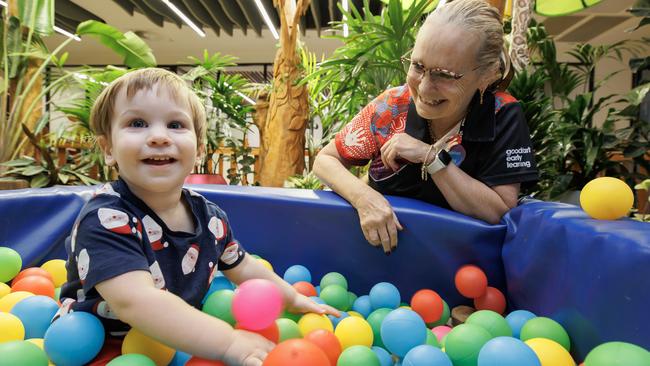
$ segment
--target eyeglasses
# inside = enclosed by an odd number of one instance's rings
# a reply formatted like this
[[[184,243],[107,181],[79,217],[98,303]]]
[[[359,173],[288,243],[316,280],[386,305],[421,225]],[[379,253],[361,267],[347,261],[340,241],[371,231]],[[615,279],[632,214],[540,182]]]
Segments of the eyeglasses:
[[[408,72],[409,76],[416,77],[422,80],[427,73],[431,81],[446,84],[452,84],[460,80],[465,74],[461,73],[457,73],[446,69],[437,67],[431,69],[424,67],[421,63],[414,61],[409,57],[405,55],[400,58],[406,69],[408,66]],[[480,66],[473,68],[470,72],[474,71],[480,68]],[[410,50],[407,55],[411,52]]]

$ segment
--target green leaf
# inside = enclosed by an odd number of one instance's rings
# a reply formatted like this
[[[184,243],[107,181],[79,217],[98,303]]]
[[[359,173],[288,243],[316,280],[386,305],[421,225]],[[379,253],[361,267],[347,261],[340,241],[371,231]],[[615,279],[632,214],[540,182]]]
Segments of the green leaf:
[[[151,49],[143,40],[134,33],[130,31],[124,34],[112,26],[92,20],[88,20],[79,24],[77,28],[77,34],[82,35],[89,35],[97,37],[102,43],[113,50],[124,58],[124,63],[128,66],[133,68],[146,67],[152,67],[156,66],[156,61]]]
[[[63,185],[67,184],[70,178],[70,175],[65,174],[61,173],[58,173],[58,179]]]
[[[49,177],[45,174],[39,174],[31,179],[30,182],[30,187],[33,188],[41,188],[47,186],[47,185],[49,181]]]
[[[27,176],[33,176],[35,175],[43,172],[47,170],[42,166],[38,165],[34,166],[27,167],[24,171],[21,172],[22,175]]]
[[[647,179],[633,187],[637,190],[650,190],[650,179]],[[650,201],[650,196],[649,199]]]
[[[22,167],[30,165],[35,163],[35,160],[32,158],[21,158],[1,163],[0,164],[0,165],[10,167]]]
[[[17,1],[18,9],[18,13],[22,23],[27,27],[33,29],[34,32],[42,36],[47,36],[53,33],[55,14],[54,0],[30,0],[28,1]]]

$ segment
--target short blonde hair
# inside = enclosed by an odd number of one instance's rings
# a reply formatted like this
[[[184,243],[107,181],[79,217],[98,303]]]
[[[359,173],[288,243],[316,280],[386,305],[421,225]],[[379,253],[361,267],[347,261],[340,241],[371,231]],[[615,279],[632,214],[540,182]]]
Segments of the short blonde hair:
[[[100,93],[92,108],[90,116],[90,128],[98,136],[104,136],[110,140],[111,128],[111,122],[113,117],[115,101],[121,90],[125,89],[127,98],[131,98],[140,90],[150,90],[157,84],[167,88],[173,98],[178,101],[186,101],[190,108],[192,121],[197,138],[197,143],[199,147],[205,140],[207,126],[205,108],[201,100],[180,76],[167,70],[159,68],[146,68],[129,72],[115,80]]]

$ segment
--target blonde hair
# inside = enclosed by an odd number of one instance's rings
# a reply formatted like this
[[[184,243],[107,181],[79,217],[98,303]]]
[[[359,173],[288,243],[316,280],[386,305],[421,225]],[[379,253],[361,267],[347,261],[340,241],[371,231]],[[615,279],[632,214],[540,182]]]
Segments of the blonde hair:
[[[205,108],[200,99],[180,76],[167,70],[156,68],[146,68],[130,72],[116,79],[100,93],[93,106],[90,116],[90,128],[98,136],[103,136],[110,139],[111,129],[111,122],[113,117],[115,100],[120,91],[125,89],[127,98],[131,98],[140,90],[150,90],[156,85],[164,86],[175,100],[188,102],[197,139],[199,147],[205,140],[207,123],[206,119]]]
[[[509,59],[504,48],[504,36],[502,19],[498,9],[492,6],[485,0],[456,0],[447,3],[439,7],[426,18],[425,25],[434,21],[439,21],[444,24],[455,24],[474,33],[480,37],[480,47],[477,51],[477,62],[481,69],[485,70],[490,66],[497,64],[501,73],[501,78],[505,77],[509,67]]]

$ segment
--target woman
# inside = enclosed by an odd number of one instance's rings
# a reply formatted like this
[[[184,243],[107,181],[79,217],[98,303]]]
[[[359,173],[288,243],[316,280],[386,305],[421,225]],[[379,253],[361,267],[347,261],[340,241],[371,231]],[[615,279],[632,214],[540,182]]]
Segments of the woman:
[[[495,91],[495,87],[502,79],[506,68],[502,59],[503,33],[500,13],[483,0],[457,0],[440,7],[428,17],[417,35],[412,53],[405,59],[409,65],[406,85],[387,90],[368,105],[318,154],[314,167],[315,174],[357,209],[365,238],[374,246],[382,246],[387,255],[397,246],[397,231],[402,228],[390,205],[382,194],[399,195],[423,200],[495,224],[510,209],[516,206],[521,183],[536,181],[537,173],[529,133],[521,106],[508,94]],[[372,161],[369,171],[369,186],[348,171],[350,165],[364,165]]]

